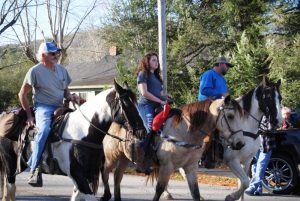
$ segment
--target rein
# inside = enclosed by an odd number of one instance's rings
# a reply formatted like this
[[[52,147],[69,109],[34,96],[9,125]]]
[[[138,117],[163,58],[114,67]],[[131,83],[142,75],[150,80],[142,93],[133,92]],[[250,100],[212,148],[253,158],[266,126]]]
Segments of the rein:
[[[69,114],[71,113],[67,113],[64,117],[63,119],[63,123],[61,123],[59,128],[57,132],[61,134],[57,135],[58,136],[60,140],[67,142],[69,142],[73,144],[83,145],[84,146],[95,149],[103,149],[103,145],[93,144],[95,143],[88,142],[81,140],[70,139],[64,138],[62,137],[62,133],[66,123],[69,117]]]
[[[81,107],[76,107],[76,105],[72,100],[73,105],[75,109],[79,109],[78,110],[82,115],[90,124],[91,126],[102,133],[118,140],[124,142],[130,141],[130,140],[118,137],[119,136],[114,135],[104,131],[93,124],[86,116],[87,115],[84,115],[80,108]]]

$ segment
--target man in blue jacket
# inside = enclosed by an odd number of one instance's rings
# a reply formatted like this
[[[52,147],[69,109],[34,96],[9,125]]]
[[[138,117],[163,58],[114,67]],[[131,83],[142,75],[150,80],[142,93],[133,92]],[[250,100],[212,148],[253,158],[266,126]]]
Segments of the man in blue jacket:
[[[200,102],[209,98],[213,100],[215,99],[219,99],[228,95],[229,95],[228,90],[227,82],[223,76],[226,74],[230,67],[233,67],[233,65],[229,63],[227,59],[224,57],[220,57],[216,62],[213,68],[206,71],[200,77],[200,83],[198,99]]]
[[[198,99],[199,101],[203,101],[207,99],[216,100],[214,99],[219,99],[228,95],[229,95],[228,90],[227,82],[223,76],[226,74],[230,67],[234,67],[228,61],[225,57],[220,57],[216,62],[213,68],[206,71],[200,77],[200,83]],[[207,151],[204,154],[201,160],[201,165],[204,165],[205,168],[215,168],[216,159],[215,157],[219,155],[218,151],[218,145],[217,140],[218,136],[216,134],[211,136],[209,140],[205,142],[206,146],[211,143],[211,145]]]

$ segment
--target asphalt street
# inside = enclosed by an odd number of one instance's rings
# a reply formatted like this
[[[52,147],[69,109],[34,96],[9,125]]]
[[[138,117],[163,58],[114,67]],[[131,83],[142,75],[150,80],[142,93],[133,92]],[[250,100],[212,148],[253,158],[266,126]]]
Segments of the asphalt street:
[[[41,188],[32,187],[27,184],[28,173],[25,172],[17,176],[17,195],[16,200],[23,201],[65,201],[69,200],[72,192],[73,186],[71,179],[69,177],[49,175],[44,175],[44,186]],[[145,177],[125,175],[122,184],[121,192],[122,192],[123,201],[141,201],[152,200],[154,193],[154,188],[151,184],[145,185]],[[223,187],[219,186],[206,185],[200,184],[200,194],[208,201],[223,201],[227,194],[231,193],[234,188]],[[185,201],[192,200],[186,181],[170,181],[169,190],[172,194],[175,200],[180,201]],[[299,201],[300,197],[298,196],[276,196],[265,192],[263,196],[257,196],[253,197],[245,195],[245,201],[250,201],[254,200],[259,201]],[[101,184],[96,198],[100,198],[103,192],[103,188]],[[110,185],[113,191],[112,178],[112,174],[110,177]]]

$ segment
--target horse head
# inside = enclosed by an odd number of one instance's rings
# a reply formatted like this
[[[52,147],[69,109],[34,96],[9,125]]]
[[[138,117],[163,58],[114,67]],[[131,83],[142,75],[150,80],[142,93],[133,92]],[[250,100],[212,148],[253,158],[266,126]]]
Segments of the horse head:
[[[211,106],[210,107],[210,111],[216,118],[216,129],[218,130],[221,137],[225,138],[225,139],[230,147],[235,150],[239,150],[245,145],[243,135],[243,128],[241,127],[242,123],[241,122],[244,115],[243,110],[237,102],[229,96],[228,96],[224,99],[218,99],[212,102]]]
[[[281,104],[281,96],[279,88],[281,84],[281,81],[279,80],[275,83],[268,81],[268,79],[264,77],[262,82],[256,89],[256,97],[258,102],[259,108],[267,119],[268,119],[271,125],[271,129],[273,129],[281,125],[282,120],[281,109],[280,102]]]
[[[112,116],[113,121],[122,125],[125,125],[125,128],[134,135],[139,138],[144,138],[146,134],[146,128],[145,128],[142,120],[137,109],[137,101],[135,93],[132,92],[129,88],[127,82],[124,82],[123,88],[122,86],[120,86],[114,79],[114,88],[115,90],[107,97],[107,101],[111,108]]]

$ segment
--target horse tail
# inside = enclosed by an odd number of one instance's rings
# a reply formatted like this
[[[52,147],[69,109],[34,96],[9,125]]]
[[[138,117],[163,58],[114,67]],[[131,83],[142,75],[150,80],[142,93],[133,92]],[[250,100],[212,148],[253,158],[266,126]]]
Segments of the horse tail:
[[[10,154],[9,154],[7,149],[11,149],[12,148],[11,141],[9,139],[0,137],[0,142],[0,185],[1,191],[3,194],[4,183],[4,179],[6,179],[6,176],[9,170],[9,167],[8,160],[11,160]]]
[[[159,167],[157,166],[155,167],[154,167],[151,173],[146,178],[146,184],[150,181],[153,186],[154,181],[157,181],[159,174]]]

